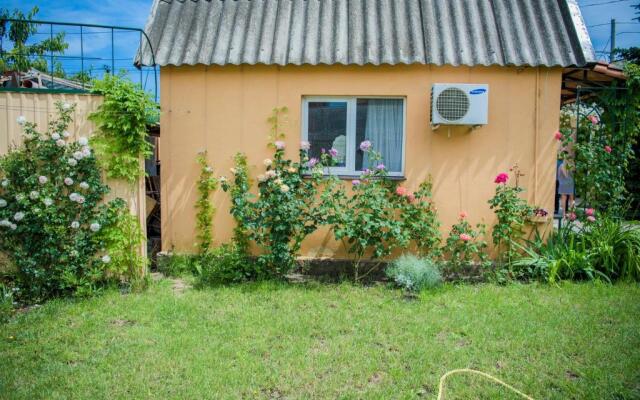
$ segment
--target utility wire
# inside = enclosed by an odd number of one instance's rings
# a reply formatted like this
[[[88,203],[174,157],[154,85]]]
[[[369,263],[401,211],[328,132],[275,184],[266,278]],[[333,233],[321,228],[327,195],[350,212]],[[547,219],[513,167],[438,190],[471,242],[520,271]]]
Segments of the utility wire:
[[[617,3],[628,1],[632,1],[630,0],[611,0],[609,1],[601,2],[588,4],[580,6],[580,8],[585,8],[594,6],[598,6],[603,5]]]
[[[603,23],[592,25],[587,26],[587,28],[590,28],[604,26],[609,26],[612,24],[609,22],[605,23]],[[616,21],[616,25],[621,24],[640,24],[640,22],[630,22],[632,21],[626,22],[620,22]]]

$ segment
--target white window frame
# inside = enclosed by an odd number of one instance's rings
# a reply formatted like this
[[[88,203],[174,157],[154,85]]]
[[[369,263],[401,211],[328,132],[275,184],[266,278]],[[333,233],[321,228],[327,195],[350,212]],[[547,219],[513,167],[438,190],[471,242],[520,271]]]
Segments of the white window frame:
[[[308,126],[308,107],[310,102],[344,102],[347,104],[346,139],[346,145],[347,151],[344,167],[333,167],[329,168],[329,173],[338,175],[351,176],[357,176],[361,175],[362,171],[355,171],[356,153],[356,123],[357,99],[393,99],[402,100],[403,111],[402,138],[401,171],[388,172],[389,176],[404,177],[405,165],[406,131],[406,97],[392,96],[303,96],[302,112],[301,135],[303,141],[309,141]]]

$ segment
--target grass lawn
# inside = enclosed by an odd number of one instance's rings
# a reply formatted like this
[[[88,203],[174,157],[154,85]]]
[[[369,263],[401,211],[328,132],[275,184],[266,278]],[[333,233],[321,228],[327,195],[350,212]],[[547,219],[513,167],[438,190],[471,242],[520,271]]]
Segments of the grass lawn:
[[[250,398],[391,399],[436,398],[439,377],[450,369],[469,367],[491,373],[537,399],[640,399],[640,285],[567,284],[560,287],[530,285],[494,286],[446,286],[409,301],[400,292],[382,287],[363,288],[350,285],[288,285],[271,283],[174,293],[169,280],[162,280],[143,293],[124,295],[114,292],[86,300],[58,300],[21,315],[0,328],[0,399],[153,399]],[[453,376],[447,387],[446,399],[518,398],[494,384],[475,376]]]

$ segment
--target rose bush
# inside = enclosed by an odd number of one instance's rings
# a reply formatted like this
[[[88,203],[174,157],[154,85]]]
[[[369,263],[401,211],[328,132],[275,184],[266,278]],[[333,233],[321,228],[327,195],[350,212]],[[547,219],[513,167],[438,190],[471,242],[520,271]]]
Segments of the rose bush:
[[[457,223],[453,225],[447,239],[443,251],[448,261],[447,266],[448,271],[452,277],[458,278],[468,273],[470,268],[473,268],[476,264],[483,270],[491,264],[486,253],[488,243],[483,239],[486,232],[486,225],[479,223],[474,227],[467,221],[467,212],[461,212]]]
[[[324,168],[332,165],[337,154],[334,149],[324,153],[321,159],[308,158],[309,145],[305,142],[301,143],[297,162],[285,157],[284,135],[280,130],[281,115],[287,110],[277,108],[270,120],[273,124],[270,145],[274,150],[273,158],[263,160],[265,171],[258,176],[258,195],[251,194],[251,183],[249,179],[246,158],[242,155],[236,155],[236,165],[231,171],[234,180],[220,179],[223,190],[230,193],[232,198],[231,213],[236,220],[235,243],[238,248],[247,249],[248,241],[252,241],[261,249],[257,261],[258,269],[256,276],[280,277],[289,272],[295,264],[295,259],[303,240],[320,226],[328,223],[332,220],[334,207],[327,201],[335,197],[330,194],[337,188],[335,177],[325,176],[323,172]]]
[[[522,241],[524,234],[524,229],[527,219],[532,213],[533,209],[520,195],[524,190],[519,184],[519,178],[523,176],[518,166],[516,165],[510,169],[515,177],[513,186],[508,184],[510,177],[508,173],[501,173],[497,175],[494,181],[496,185],[495,194],[489,201],[489,205],[496,215],[497,221],[493,227],[492,234],[493,242],[498,252],[497,260],[501,268],[496,271],[498,280],[511,279],[517,278],[518,273],[512,269],[514,260],[518,257],[518,243]]]
[[[114,225],[113,211],[122,207],[120,201],[102,205],[103,198],[109,188],[102,182],[100,169],[87,139],[71,140],[71,133],[67,131],[75,106],[59,102],[55,104],[59,115],[50,122],[46,133],[40,133],[35,125],[22,117],[16,121],[24,127],[24,144],[0,158],[0,250],[7,254],[16,268],[16,296],[22,301],[39,301],[50,297],[69,294],[81,295],[91,293],[105,283],[123,274],[122,267],[108,251],[116,245],[103,239],[104,230]]]

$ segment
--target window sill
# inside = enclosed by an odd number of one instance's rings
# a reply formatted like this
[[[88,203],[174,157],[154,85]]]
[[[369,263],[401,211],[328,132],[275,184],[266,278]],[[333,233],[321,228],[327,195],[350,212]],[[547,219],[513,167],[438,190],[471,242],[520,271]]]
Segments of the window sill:
[[[347,180],[362,179],[361,175],[340,174],[336,174],[337,177],[342,180]],[[387,179],[391,181],[403,181],[407,180],[405,176],[387,176]],[[307,178],[311,177],[311,174],[303,174],[303,178]],[[371,178],[371,177],[368,179],[378,179],[376,178]],[[325,174],[326,177],[330,174]]]

